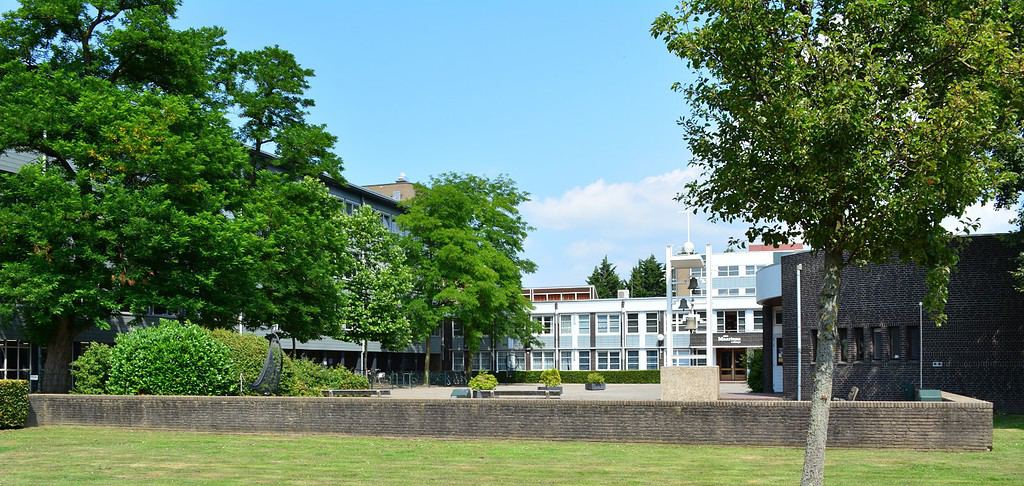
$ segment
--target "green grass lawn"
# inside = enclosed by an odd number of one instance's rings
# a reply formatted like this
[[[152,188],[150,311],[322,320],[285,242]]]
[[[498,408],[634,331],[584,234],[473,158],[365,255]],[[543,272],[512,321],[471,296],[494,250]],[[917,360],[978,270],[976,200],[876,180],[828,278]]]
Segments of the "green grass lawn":
[[[43,427],[0,431],[0,484],[108,484],[115,481],[151,484],[209,483],[221,484],[504,484],[510,486],[522,484],[797,484],[802,462],[802,450],[794,448],[734,447],[534,441],[396,439],[320,435],[216,434],[80,427]],[[826,477],[828,484],[874,485],[913,484],[1024,484],[1024,416],[997,416],[993,451],[964,453],[887,450],[830,449]]]

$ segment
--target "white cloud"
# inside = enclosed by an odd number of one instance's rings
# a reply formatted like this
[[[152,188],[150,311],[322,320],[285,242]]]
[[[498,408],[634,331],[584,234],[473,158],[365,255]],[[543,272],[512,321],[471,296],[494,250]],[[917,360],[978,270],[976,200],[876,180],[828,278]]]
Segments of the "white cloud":
[[[1011,222],[1018,215],[1014,209],[1000,209],[996,208],[994,203],[990,203],[985,205],[975,205],[970,207],[965,211],[964,216],[971,219],[977,219],[980,223],[980,227],[971,233],[987,234],[985,233],[1001,233],[1013,231],[1017,227]],[[959,225],[957,218],[947,217],[942,223],[945,228],[950,231],[957,231]]]

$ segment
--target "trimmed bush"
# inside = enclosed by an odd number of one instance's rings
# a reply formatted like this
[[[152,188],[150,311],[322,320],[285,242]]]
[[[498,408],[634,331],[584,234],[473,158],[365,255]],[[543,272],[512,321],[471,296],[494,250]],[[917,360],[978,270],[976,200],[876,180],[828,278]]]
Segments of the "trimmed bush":
[[[494,375],[486,372],[481,372],[469,380],[468,387],[474,390],[493,390],[498,386],[498,382]]]
[[[369,383],[366,377],[355,374],[343,366],[330,368],[306,359],[291,359],[286,362],[286,377],[282,377],[282,386],[287,376],[288,381],[287,386],[283,387],[283,391],[292,396],[322,396],[322,390],[329,389],[369,389]]]
[[[745,359],[747,371],[747,384],[751,391],[756,393],[760,393],[764,391],[763,382],[763,349],[748,349],[745,355]]]
[[[562,380],[559,373],[559,369],[549,369],[541,372],[540,377],[540,381],[547,387],[557,387],[562,384]]]
[[[253,334],[243,334],[230,330],[219,329],[211,332],[213,338],[228,348],[231,367],[231,375],[234,381],[234,393],[245,395],[260,395],[255,391],[250,389],[250,385],[259,377],[264,365],[269,345],[267,339]],[[285,380],[282,375],[282,385]]]
[[[628,370],[624,371],[601,371],[605,378],[607,384],[655,384],[660,383],[660,370]],[[516,371],[511,374],[511,380],[507,372],[500,372],[495,375],[501,383],[538,383],[542,381],[540,377],[542,371]],[[563,383],[582,384],[586,383],[586,377],[592,371],[559,371]]]
[[[162,320],[154,327],[139,328],[119,335],[111,356],[112,366],[107,388],[111,394],[194,395],[228,395],[235,389],[237,377],[233,379],[229,348],[214,339],[209,332],[193,324]]]
[[[70,393],[79,394],[108,394],[107,386],[112,364],[111,360],[112,349],[109,345],[92,342],[87,348],[71,365],[71,373],[75,383]]]
[[[24,427],[28,418],[29,410],[29,402],[28,398],[29,390],[29,385],[28,381],[22,380],[0,380],[0,429],[11,428],[19,428]]]
[[[588,373],[585,380],[587,384],[605,384],[606,382],[605,378],[601,373],[596,373],[590,372],[592,373]]]

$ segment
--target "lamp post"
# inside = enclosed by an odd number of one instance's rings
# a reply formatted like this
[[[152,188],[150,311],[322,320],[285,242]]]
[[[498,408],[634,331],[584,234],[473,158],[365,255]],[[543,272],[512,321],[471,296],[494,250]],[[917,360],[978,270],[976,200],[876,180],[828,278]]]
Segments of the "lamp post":
[[[802,264],[798,264],[796,268],[796,328],[797,350],[797,379],[796,392],[797,401],[801,401],[802,377],[802,340],[801,317],[802,312],[801,301],[801,278]]]
[[[664,347],[666,336],[664,333],[659,333],[657,336],[659,350],[664,355],[662,361],[664,366],[669,366],[669,358],[664,352]]]

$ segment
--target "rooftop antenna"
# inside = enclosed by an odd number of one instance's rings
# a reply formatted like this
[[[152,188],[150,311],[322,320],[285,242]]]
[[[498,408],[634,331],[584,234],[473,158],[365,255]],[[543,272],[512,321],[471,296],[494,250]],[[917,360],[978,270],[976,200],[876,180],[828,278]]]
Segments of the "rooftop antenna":
[[[683,246],[683,252],[686,254],[694,254],[695,247],[691,239],[690,215],[689,211],[685,211],[686,215],[687,229],[687,239]]]

